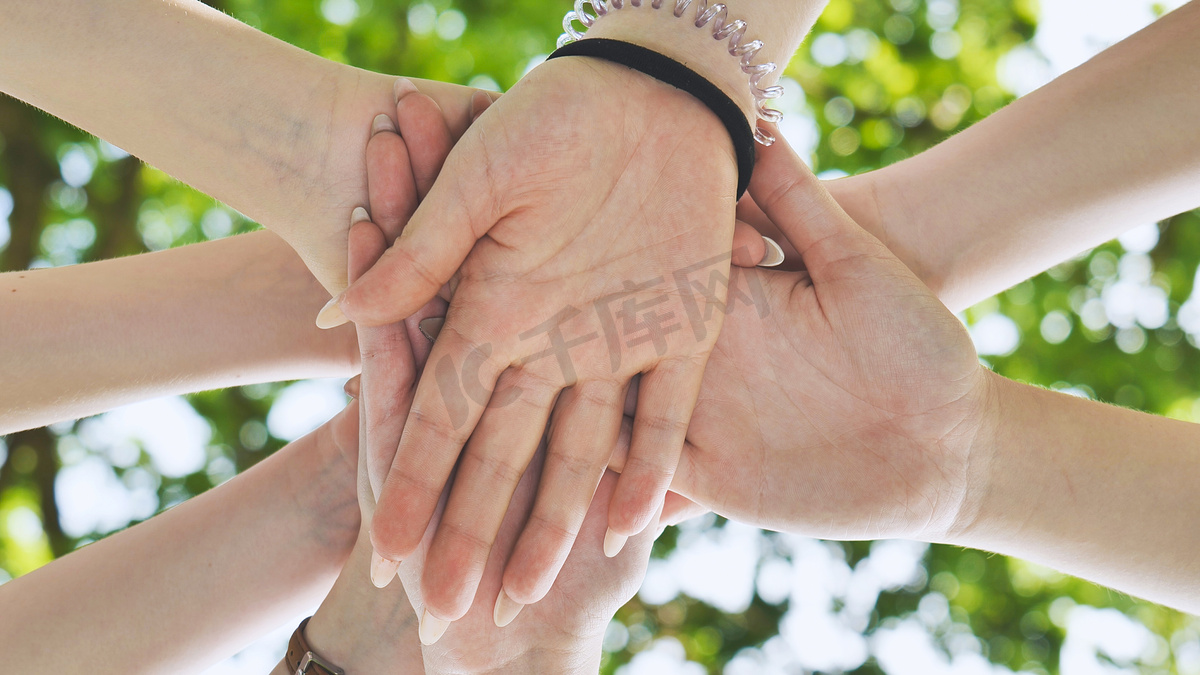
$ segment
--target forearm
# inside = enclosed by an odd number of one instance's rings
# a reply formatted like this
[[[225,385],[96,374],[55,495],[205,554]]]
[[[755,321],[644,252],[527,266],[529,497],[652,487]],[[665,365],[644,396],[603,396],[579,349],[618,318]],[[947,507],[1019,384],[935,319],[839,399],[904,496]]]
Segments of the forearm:
[[[1194,515],[1200,504],[1195,487],[1200,483],[1200,426],[1090,401],[994,377],[995,442],[972,454],[972,495],[960,528],[946,537],[947,542],[1022,557],[1154,601],[1190,612],[1200,612],[1200,541],[1196,536]]]
[[[198,672],[317,602],[329,588],[351,548],[359,526],[352,460],[330,447],[328,424],[221,486],[130,529],[90,545],[0,588],[0,647],[7,669],[23,673],[65,673]]]
[[[345,234],[350,210],[366,201],[364,151],[372,119],[378,113],[394,114],[393,78],[330,62],[259,32],[194,0],[46,0],[6,5],[0,27],[0,90],[33,104],[119,146],[181,180],[229,204],[285,238],[331,291],[345,286]],[[470,89],[420,81],[417,85],[440,102],[453,130],[465,129]]]
[[[316,182],[307,164],[320,165],[326,145],[323,135],[330,120],[343,68],[265,35],[193,0],[101,0],[86,3],[73,0],[47,0],[33,3],[8,3],[0,32],[0,89],[112,142],[179,179],[223,200],[283,235],[307,223],[303,200],[295,199]]]
[[[1195,112],[1200,105],[1200,3],[1193,1],[1063,76],[927,152],[881,170],[831,183],[830,190],[843,202],[868,193],[877,198],[877,213],[852,213],[920,276],[953,310],[960,310],[1137,225],[1159,220],[1200,205],[1200,136],[1196,132]]]
[[[0,434],[94,414],[138,399],[253,383],[350,374],[356,365],[356,341],[352,327],[322,332],[311,321],[328,296],[292,250],[270,232],[258,232],[166,251],[69,267],[0,274],[0,300],[5,319],[0,325],[0,368],[7,386],[0,390]]]

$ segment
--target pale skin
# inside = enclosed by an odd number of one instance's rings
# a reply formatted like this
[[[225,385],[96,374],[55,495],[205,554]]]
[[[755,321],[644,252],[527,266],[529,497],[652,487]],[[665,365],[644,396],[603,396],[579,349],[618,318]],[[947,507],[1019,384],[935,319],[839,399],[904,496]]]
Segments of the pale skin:
[[[1154,207],[1148,210],[1152,213],[1170,214],[1172,208],[1170,204],[1175,202],[1169,200],[1179,200],[1178,192],[1167,189],[1172,185],[1178,187],[1178,183],[1173,177],[1155,173],[1149,174],[1143,173],[1138,175],[1148,175],[1149,186],[1154,189],[1136,191],[1125,188],[1123,183],[1119,183],[1118,178],[1122,175],[1120,171],[1114,170],[1105,170],[1097,169],[1097,176],[1102,179],[1101,184],[1107,184],[1111,187],[1125,191],[1118,193],[1124,195],[1123,203],[1135,202],[1148,204]],[[1025,231],[1042,232],[1049,222],[1034,211],[1034,207],[1030,205],[1027,209],[1023,208],[1027,204],[1031,204],[1031,200],[1012,200],[1013,204],[1006,204],[1009,208],[1023,209],[1017,213],[1024,214],[1025,220],[1018,218],[1011,222],[1016,223],[1031,222],[1035,224]],[[905,237],[911,236],[914,240],[919,239],[915,230],[905,230],[902,226],[898,226],[894,233],[888,233],[892,236],[885,237],[887,242],[901,252],[901,259],[920,272],[922,265],[916,262],[915,254],[910,254],[907,258],[904,252],[904,245]],[[1012,232],[1008,229],[992,226],[979,225],[976,231],[977,236],[976,240],[988,236],[995,236],[999,239],[1003,239]],[[976,288],[985,289],[990,285],[1007,285],[1005,272],[996,270],[986,283],[979,284]],[[1099,222],[1104,223],[1105,227],[1119,227],[1118,219],[1110,217],[1112,210],[1110,209],[1098,214]],[[1063,176],[1065,172],[1046,172],[1050,174],[1042,177],[1048,179],[1041,181],[1035,180],[1029,181],[1029,185],[1038,186],[1046,185],[1050,179]],[[939,283],[936,278],[938,267],[932,263],[926,265],[931,273],[922,276],[935,286]],[[1077,203],[1070,201],[1070,193],[1063,191],[1055,192],[1047,188],[1046,193],[1050,195],[1059,195],[1059,198],[1068,200],[1067,206],[1073,205],[1078,207]],[[988,147],[1005,148],[1004,141],[998,137],[987,141],[979,147]],[[1181,10],[1167,20],[1181,21],[1177,16],[1195,16],[1194,5],[1183,8],[1192,12],[1190,15],[1180,13],[1185,10]],[[1013,252],[1020,244],[1020,238],[1015,236],[1007,239],[1007,244]],[[955,305],[970,304],[967,300],[950,297],[943,297],[946,301]],[[1132,68],[1123,70],[1115,61],[1110,64],[1117,72],[1124,72],[1127,76],[1135,72]],[[850,185],[859,179],[848,179],[835,185],[833,189],[841,194],[840,190],[849,189],[840,187],[842,183]],[[945,148],[956,147],[953,144],[960,139],[968,137],[968,134],[963,134],[941,147]],[[1063,244],[1063,250],[1070,248],[1069,253],[1074,253],[1077,249],[1083,247],[1070,244]],[[1154,43],[1149,40],[1144,40],[1140,43],[1144,50],[1149,50]],[[1147,194],[1157,195],[1154,199],[1148,202],[1136,202]],[[999,204],[1005,192],[998,189],[996,199],[991,203]],[[1186,76],[1189,71],[1185,70],[1186,63],[1181,60],[1176,64]],[[936,181],[913,181],[917,185],[936,185]],[[1180,109],[1172,106],[1167,106],[1163,114],[1169,114]],[[1015,160],[1013,166],[1021,168],[1028,166],[1020,160]],[[1158,159],[1153,153],[1147,153],[1148,157],[1143,157],[1148,164],[1151,159]],[[1185,134],[1184,137],[1173,139],[1178,143],[1182,143],[1190,138]],[[1054,223],[1060,221],[1069,221],[1065,216],[1056,216]],[[950,164],[932,163],[929,167],[935,168],[949,165]],[[849,205],[850,200],[844,198],[843,203],[848,204],[847,208],[854,212],[853,206]],[[970,138],[985,138],[992,137],[992,133],[985,137],[981,133]],[[1062,211],[1048,210],[1043,210],[1039,213],[1062,213]],[[925,239],[920,241],[938,241],[939,237],[929,237]],[[946,259],[954,259],[953,250],[946,254]],[[1014,127],[1004,126],[1005,133],[1011,133]],[[965,278],[970,272],[965,270],[957,273]],[[943,227],[949,228],[951,222],[947,219],[943,223]],[[918,204],[929,203],[929,200],[913,200]],[[1078,91],[1075,96],[1086,96],[1086,91]],[[1180,88],[1180,95],[1186,95],[1188,89]],[[1184,163],[1183,167],[1186,171],[1190,165],[1193,171],[1195,166]],[[1173,150],[1177,147],[1173,145],[1162,149],[1167,150]],[[869,223],[870,218],[862,218],[865,225]],[[1094,234],[1088,236],[1098,236],[1101,240],[1108,237]],[[991,119],[998,119],[1006,113],[1001,113]],[[1009,115],[1009,119],[1017,119],[1015,113]],[[991,225],[992,221],[980,221],[986,225]],[[1139,54],[1144,58],[1148,58],[1142,50]],[[1186,153],[1180,153],[1179,157],[1187,158]],[[994,156],[1005,157],[1004,153],[998,153]],[[1116,129],[1117,125],[1113,121],[1111,129]],[[918,250],[926,250],[918,246],[911,247]],[[955,175],[948,168],[947,175]],[[1087,166],[1101,166],[1096,163],[1092,163]],[[1018,109],[1018,104],[1008,110]],[[953,191],[954,196],[962,191]],[[916,223],[925,222],[917,218]],[[1171,34],[1178,40],[1177,33]],[[1165,25],[1165,21],[1155,25]],[[972,293],[979,293],[983,290],[977,290]],[[1159,36],[1162,40],[1168,36]],[[1140,74],[1144,78],[1145,70]],[[1137,139],[1133,139],[1128,142],[1133,143]],[[883,190],[877,194],[886,194]],[[1149,219],[1143,217],[1138,220],[1144,220]],[[947,279],[952,275],[946,273]],[[1091,219],[1093,224],[1098,220]],[[995,129],[999,125],[995,125],[991,128]],[[1032,114],[1028,119],[1035,118]],[[1050,90],[1046,90],[1047,97]],[[1170,157],[1177,157],[1173,153]],[[1016,276],[1010,280],[1017,280]],[[1033,100],[1032,97],[1024,100]],[[932,231],[926,228],[925,232]],[[1086,72],[1082,70],[1076,73]],[[983,124],[978,128],[984,128]],[[964,229],[970,230],[970,226]],[[1020,175],[1019,171],[1014,174]],[[1058,240],[1055,240],[1057,246]],[[962,171],[961,167],[958,171]]]
[[[395,564],[416,550],[452,470],[456,478],[434,542],[423,586],[427,612],[440,621],[459,619],[469,608],[510,498],[548,422],[563,430],[549,445],[540,493],[513,557],[538,559],[541,575],[551,582],[576,537],[620,427],[621,410],[632,378],[642,376],[629,462],[610,505],[606,551],[615,554],[629,536],[645,529],[670,484],[706,364],[722,325],[719,315],[703,326],[668,333],[651,343],[623,345],[620,360],[612,361],[611,338],[572,346],[568,364],[555,329],[573,335],[610,333],[602,317],[580,309],[599,307],[611,298],[651,308],[676,271],[729,253],[733,244],[736,167],[727,131],[697,99],[643,74],[597,59],[569,58],[540,65],[467,130],[404,231],[380,262],[338,298],[338,312],[362,325],[380,325],[408,316],[449,282],[452,297],[445,330],[430,358],[437,366],[421,379],[372,523],[372,540],[378,556]],[[749,90],[736,60],[706,31],[648,5],[624,9],[599,21],[594,34],[629,40],[675,57],[722,87],[750,114]],[[823,2],[734,3],[729,8],[775,41],[760,60],[789,55],[813,22]],[[459,390],[455,364],[476,363],[480,394],[448,402],[446,392]],[[502,593],[519,605],[538,601],[550,586],[506,584]],[[697,289],[683,284],[678,292],[680,302],[705,303]],[[493,398],[492,391],[522,391],[512,400]],[[729,270],[728,258],[709,265],[717,272]]]
[[[706,375],[706,386],[689,431],[688,446],[672,489],[722,515],[765,527],[836,539],[904,537],[967,546],[1019,556],[1185,611],[1200,612],[1200,594],[1193,580],[1200,574],[1200,546],[1193,534],[1200,426],[1123,409],[1006,380],[979,365],[961,324],[886,248],[850,220],[788,148],[765,151],[750,193],[801,255],[808,273],[747,271],[762,278],[773,311],[763,320],[729,321]]]
[[[797,337],[798,319],[775,306],[761,325],[753,316],[727,325],[710,362],[700,400],[676,489],[702,503],[726,505],[721,514],[772,527],[837,538],[904,536],[969,545],[1019,555],[1177,607],[1194,608],[1194,599],[1178,592],[1195,574],[1186,517],[1158,518],[1152,533],[1135,513],[1188,514],[1191,506],[1189,456],[1173,451],[1179,437],[1197,432],[1194,426],[1049,393],[976,372],[973,354],[959,360],[959,373],[946,373],[947,359],[933,370],[897,373],[894,392],[875,383],[838,381],[804,363],[842,363],[878,378],[887,363],[863,363],[872,353],[812,358],[823,341]],[[1196,90],[1178,84],[1196,79],[1189,52],[1199,13],[1195,4],[1181,9],[1087,65],[928,153],[947,158],[944,163],[910,160],[919,169],[913,185],[931,185],[977,168],[971,158],[981,146],[995,151],[976,184],[999,188],[971,193],[969,209],[959,189],[920,192],[910,208],[880,212],[888,191],[859,188],[880,172],[831,184],[848,210],[865,213],[873,229],[884,223],[907,265],[941,292],[944,303],[961,307],[1022,278],[993,264],[980,264],[975,278],[952,250],[923,261],[905,257],[923,238],[950,226],[943,218],[953,204],[969,235],[949,241],[984,242],[961,256],[994,243],[1004,256],[1016,255],[1017,233],[1042,232],[1028,254],[1048,265],[1143,219],[1119,220],[1139,207],[1158,218],[1198,205],[1189,181],[1195,172],[1195,157],[1174,149],[1196,141],[1159,132],[1153,121],[1120,135],[1123,101],[1112,114],[1080,82],[1120,89],[1154,82],[1144,93],[1151,102]],[[1083,142],[1053,142],[1053,155],[1078,158],[1078,171],[1047,168],[1021,136],[1049,137],[1058,120],[1043,113],[1080,98],[1095,98],[1095,111],[1064,134],[1069,140],[1106,135],[1116,143],[1102,162]],[[794,197],[780,215],[806,213],[824,204],[797,162],[783,162],[777,152],[762,172],[778,184],[756,192],[776,210],[790,180],[813,205]],[[914,286],[921,334],[941,325],[955,347],[898,343],[897,350],[941,353],[963,348],[959,326]],[[1096,209],[1074,195],[1084,179],[1131,202],[1097,220]],[[540,583],[537,560],[509,560],[510,583]],[[1034,171],[1028,189],[1047,205],[1007,198],[1016,171]],[[1147,439],[1163,439],[1161,456],[1128,455],[1142,431]],[[880,455],[851,452],[826,439],[844,435],[867,447],[892,447]],[[791,283],[777,273],[756,271],[781,298],[795,297]],[[937,410],[907,411],[904,391],[925,401],[947,401]],[[1181,120],[1180,106],[1162,105],[1163,125],[1169,130]],[[752,202],[746,204],[749,221],[756,212],[773,233],[780,232]],[[1127,172],[1147,178],[1132,189],[1121,180]],[[838,389],[854,393],[844,408],[834,403]],[[1167,171],[1153,166],[1157,150],[1169,161]],[[926,390],[940,379],[959,390]],[[1104,492],[1118,473],[1125,481],[1112,493]],[[745,363],[774,363],[775,373]],[[899,169],[879,182],[890,189]],[[844,335],[832,343],[855,345],[858,341]],[[1163,72],[1144,65],[1165,58]],[[693,479],[705,485],[694,493],[687,485]],[[887,321],[909,320],[878,310]],[[761,466],[744,460],[765,453]],[[798,456],[812,459],[785,470]],[[885,332],[905,334],[891,322]]]
[[[266,36],[196,2],[144,0],[133,3],[80,3],[57,0],[43,3],[24,3],[8,8],[0,32],[0,88],[86,129],[218,198],[277,232],[293,246],[328,291],[345,287],[346,209],[363,202],[366,190],[362,149],[370,129],[362,122],[377,114],[395,115],[394,79],[325,61]],[[470,89],[417,80],[416,87],[436,102],[452,139],[465,130],[474,103]],[[697,125],[713,126],[705,111],[648,80],[639,85],[658,102],[670,99],[687,108]],[[512,485],[488,487],[489,518],[474,519],[487,527],[496,523]],[[595,483],[575,496],[565,516],[579,523]],[[715,239],[699,238],[701,247],[729,250],[728,231]],[[569,549],[569,537],[550,542],[557,565]],[[608,409],[606,436],[613,436],[619,410]],[[593,465],[606,450],[598,443],[588,449]],[[714,176],[731,176],[728,165],[713,165]],[[414,177],[419,185],[431,183],[433,172]],[[477,550],[464,569],[483,563]],[[650,514],[646,502],[635,517],[643,519]],[[700,371],[690,366],[684,370],[696,381]],[[714,125],[711,136],[721,138],[722,130]],[[713,59],[721,51],[706,43]],[[695,353],[679,363],[695,363]],[[592,468],[597,481],[602,462]],[[717,148],[712,157],[729,154]]]
[[[1200,80],[1200,52],[1193,37],[1200,28],[1200,5],[1192,2],[1074,71],[925,154],[880,171],[834,182],[828,187],[839,202],[863,227],[886,243],[951,309],[960,310],[1139,223],[1160,219],[1200,205],[1194,185],[1200,180],[1200,141],[1193,132],[1190,112],[1200,105],[1200,89],[1185,84]],[[505,582],[505,594],[524,599],[538,597],[552,582],[558,545],[534,546],[536,556],[520,545]],[[743,200],[738,214],[789,246],[751,200]],[[426,579],[427,584],[441,586],[461,595],[453,580]],[[593,31],[618,17],[635,15],[618,12],[605,18]],[[1081,108],[1092,112],[1084,117],[1072,114]]]
[[[0,324],[0,370],[11,385],[0,389],[0,435],[93,415],[136,400],[237,385],[302,378],[347,376],[358,371],[357,343],[352,328],[321,332],[310,320],[327,296],[291,248],[270,232],[257,233],[134,257],[47,270],[0,273],[0,293],[5,319]]]
[[[146,3],[105,10],[99,5],[85,21],[68,3],[22,7],[6,16],[5,27],[21,38],[6,39],[4,89],[105,137],[181,178],[200,186],[291,239],[328,289],[344,285],[345,235],[344,202],[361,202],[366,190],[362,151],[372,114],[396,115],[403,128],[407,117],[395,103],[394,79],[327,63],[249,29],[196,3]],[[103,381],[100,392],[75,392],[88,400],[68,405],[58,399],[34,406],[13,428],[96,411],[142,396],[243,383],[265,376],[294,378],[328,374],[350,364],[354,357],[340,348],[344,334],[321,338],[340,347],[330,361],[284,375],[288,357],[276,351],[250,366],[242,362],[215,365],[221,375],[184,363],[133,370],[148,379],[136,382]],[[418,97],[426,110],[432,101],[449,133],[460,131],[473,105],[485,102],[462,88],[418,82],[434,98]],[[212,265],[211,278],[228,276],[220,261],[174,253],[145,261],[127,277],[121,269],[105,268],[115,278],[104,297],[188,260],[186,267]],[[262,250],[240,249],[241,238],[210,248],[238,263],[264,255]],[[161,55],[169,52],[188,62],[191,79],[185,87]],[[262,341],[263,352],[278,345],[268,334],[243,330],[229,333],[230,340]],[[422,146],[414,147],[412,160],[419,165],[413,181],[426,188],[442,159],[420,176]],[[190,337],[199,326],[187,323],[169,336],[178,347],[196,346]],[[214,302],[243,302],[243,292],[269,296],[274,290],[244,286]],[[57,277],[42,277],[45,286],[19,288],[17,292],[44,298]],[[334,102],[312,94],[314,81],[332,86]],[[235,66],[243,62],[270,63],[269,74]],[[135,26],[138,39],[102,39],[101,34],[120,36]],[[279,318],[278,327],[291,326],[290,317],[264,310],[260,315]],[[215,98],[202,93],[219,85],[228,96]],[[169,371],[179,382],[148,381]],[[30,318],[44,323],[54,316],[54,306],[48,312]],[[103,332],[106,344],[119,335],[119,328]],[[326,240],[333,240],[336,256],[324,255]],[[295,228],[293,218],[313,224],[309,230]],[[125,104],[113,105],[113,92],[124,94]],[[89,284],[99,277],[82,275],[77,280]],[[200,299],[184,295],[178,305]],[[95,107],[81,102],[90,98],[100,101]],[[63,49],[63,44],[79,47],[79,52]],[[145,86],[157,78],[162,88]],[[321,265],[332,256],[338,264]],[[336,224],[327,216],[338,211]],[[252,103],[253,115],[243,112]]]
[[[298,252],[318,280],[330,291],[338,292],[346,286],[346,214],[366,198],[364,150],[375,114],[395,115],[394,78],[331,62],[271,37],[195,0],[106,0],[83,3],[73,0],[50,0],[34,3],[6,3],[0,36],[0,91],[25,101],[99,136],[175,177],[219,199],[280,235]],[[470,119],[471,88],[413,79],[420,90],[435,99],[450,131],[460,134]]]
[[[356,449],[345,438],[356,434],[356,419],[342,415],[222,486],[133,528],[99,541],[0,587],[0,644],[7,666],[21,673],[70,673],[84,664],[94,673],[198,672],[313,604],[327,591],[353,544],[360,520],[352,495]],[[2,275],[22,327],[4,338],[19,348],[4,350],[7,389],[21,394],[0,420],[6,431],[68,419],[140,398],[280,377],[288,379],[351,371],[356,353],[353,333],[322,334],[303,319],[325,294],[289,248],[268,232],[158,253],[72,267]],[[259,267],[214,279],[227,265],[257,259]],[[321,476],[322,490],[313,490],[312,476]],[[102,357],[90,350],[107,346]]]
[[[410,672],[422,663],[426,673],[595,673],[600,653],[599,646],[611,615],[634,594],[644,571],[652,538],[648,533],[635,538],[616,561],[605,558],[600,545],[607,507],[617,475],[611,474],[602,486],[586,520],[590,534],[574,547],[552,595],[522,616],[513,628],[502,631],[498,626],[511,624],[522,607],[492,606],[487,593],[478,596],[470,614],[442,640],[446,626],[430,620],[422,608],[420,584],[426,549],[436,528],[429,527],[421,549],[399,571],[410,594],[407,599],[399,584],[389,583],[398,570],[373,555],[365,528],[360,534],[357,546],[330,594],[305,629],[310,646],[323,657],[349,672]],[[406,159],[405,144],[444,142],[438,126],[402,123],[404,139],[385,125],[377,126],[367,151],[370,174],[370,201],[375,212],[401,213],[416,202],[418,188]],[[408,372],[401,380],[412,383],[431,350],[427,337],[412,330],[409,322],[359,329],[364,368]],[[498,592],[505,561],[532,503],[541,462],[537,462],[527,471],[485,570],[484,582],[492,593]],[[365,211],[355,210],[349,236],[350,278],[355,278],[376,261],[387,245],[386,229],[364,218]],[[364,524],[370,521],[382,472],[366,443],[360,449],[358,496]],[[666,517],[680,517],[692,505],[674,495],[668,500]],[[367,392],[356,377],[346,387],[362,401],[378,392]],[[438,644],[418,651],[418,641]],[[282,661],[273,672],[288,673]],[[408,603],[423,617],[419,623]],[[364,434],[368,421],[361,419]],[[377,592],[368,582],[384,589]],[[433,314],[428,306],[421,312]]]
[[[416,616],[399,583],[382,592],[368,585],[368,545],[353,488],[358,455],[358,402],[329,423],[215,490],[0,587],[0,616],[0,644],[11,667],[30,673],[66,673],[87,662],[89,672],[197,672],[233,653],[255,637],[313,604],[330,586],[339,566],[344,570],[308,627],[307,638],[323,655],[357,672],[419,672],[423,669]],[[353,372],[358,349],[352,330],[320,331],[307,320],[326,295],[297,257],[275,234],[261,232],[151,254],[31,273],[20,284],[23,325],[42,326],[70,313],[74,319],[44,345],[28,344],[13,352],[46,365],[42,373],[12,370],[11,388],[25,392],[21,408],[0,421],[7,428],[56,421],[141,397],[236,385],[266,376],[292,379]],[[505,637],[506,652],[483,648],[476,639],[446,640],[456,663],[485,663],[544,667],[556,672],[595,660],[605,621],[588,623],[588,649],[565,652],[566,633],[542,630],[534,618],[522,640]],[[607,579],[593,593],[611,605],[610,585],[620,584],[627,596],[634,592],[645,561],[632,553],[616,566],[600,556],[597,535],[591,572],[566,589],[587,598],[594,579]],[[85,347],[95,342],[141,355],[123,371],[70,376],[70,369],[89,367]],[[566,610],[547,616],[550,626],[562,626]],[[422,336],[414,359],[423,360],[429,349]],[[71,395],[55,391],[43,381],[51,379]],[[649,538],[630,551],[648,550]]]
[[[953,311],[960,311],[1085,250],[1109,240],[1136,225],[1157,221],[1200,206],[1200,142],[1194,112],[1200,105],[1200,4],[1191,1],[1077,68],[928,151],[883,169],[829,183],[829,190],[857,221],[894,251]]]

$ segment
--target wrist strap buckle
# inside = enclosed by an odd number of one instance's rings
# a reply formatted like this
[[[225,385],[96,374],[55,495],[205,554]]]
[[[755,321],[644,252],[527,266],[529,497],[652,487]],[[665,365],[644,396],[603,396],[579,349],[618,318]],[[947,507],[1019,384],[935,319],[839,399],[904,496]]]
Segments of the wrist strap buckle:
[[[314,669],[310,671],[310,666],[323,669],[330,675],[345,675],[344,671],[337,667],[323,660],[311,651],[306,651],[300,660],[294,675],[310,675],[314,674],[325,675]]]

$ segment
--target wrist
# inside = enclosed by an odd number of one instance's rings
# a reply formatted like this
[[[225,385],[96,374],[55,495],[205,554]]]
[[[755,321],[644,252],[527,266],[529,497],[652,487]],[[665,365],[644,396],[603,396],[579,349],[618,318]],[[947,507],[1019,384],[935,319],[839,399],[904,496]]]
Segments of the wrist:
[[[599,671],[602,651],[601,647],[603,634],[590,638],[568,638],[527,648],[515,654],[510,654],[495,661],[469,664],[459,663],[452,665],[439,664],[436,658],[426,658],[426,675],[524,675],[528,673],[553,673],[565,675],[593,675]]]
[[[320,543],[329,553],[333,565],[340,566],[345,563],[353,548],[360,526],[361,518],[356,496],[356,462],[343,447],[345,441],[338,436],[342,426],[357,423],[357,417],[346,419],[347,412],[343,412],[309,435],[292,443],[290,447],[295,447],[294,454],[289,456],[287,479],[287,488],[297,515],[307,523],[304,531],[312,532],[312,541]]]
[[[602,635],[596,640],[578,640],[555,647],[545,647],[531,650],[520,668],[506,670],[507,673],[559,673],[566,675],[590,675],[599,672],[602,651],[601,647]]]
[[[395,580],[384,589],[376,589],[369,580],[370,548],[365,530],[334,586],[306,626],[305,638],[315,653],[348,673],[402,673],[423,672],[423,668],[416,616],[399,580]]]
[[[1004,490],[999,479],[1006,469],[1003,460],[1016,422],[1013,418],[1015,409],[1028,386],[1007,379],[980,365],[984,382],[979,397],[978,427],[965,448],[967,469],[963,481],[961,497],[945,520],[949,525],[943,530],[925,538],[931,542],[971,546],[980,531],[987,528],[992,515],[999,509],[1008,510],[1008,506],[997,507],[996,502]]]
[[[634,43],[662,54],[684,65],[710,81],[735,102],[753,126],[754,120],[754,102],[746,75],[741,71],[739,59],[730,55],[725,48],[725,41],[713,40],[710,27],[696,28],[688,18],[693,10],[677,19],[670,9],[671,2],[659,9],[626,7],[621,10],[611,10],[586,32],[588,38],[607,38]]]
[[[655,10],[652,1],[625,0],[620,9],[611,7],[587,29],[587,37],[601,37],[631,42],[663,54],[683,64],[707,79],[723,91],[742,109],[752,127],[756,126],[756,109],[759,104],[754,94],[773,85],[798,47],[803,36],[813,24],[826,0],[804,0],[799,3],[776,0],[736,0],[719,4],[700,1],[655,0],[662,6]],[[743,70],[743,53],[748,66],[775,65],[772,69],[752,75]],[[686,4],[677,17],[675,11],[679,4]],[[613,5],[622,0],[607,0]],[[744,24],[742,31],[732,29]]]

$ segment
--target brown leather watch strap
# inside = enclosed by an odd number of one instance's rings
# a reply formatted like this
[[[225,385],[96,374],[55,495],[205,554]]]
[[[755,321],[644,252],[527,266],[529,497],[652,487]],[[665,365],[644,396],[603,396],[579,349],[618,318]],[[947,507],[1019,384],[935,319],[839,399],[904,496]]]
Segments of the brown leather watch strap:
[[[291,636],[285,658],[285,664],[291,674],[298,675],[345,675],[343,670],[331,664],[320,657],[310,649],[304,634],[304,630],[309,621],[310,617],[303,620]]]

